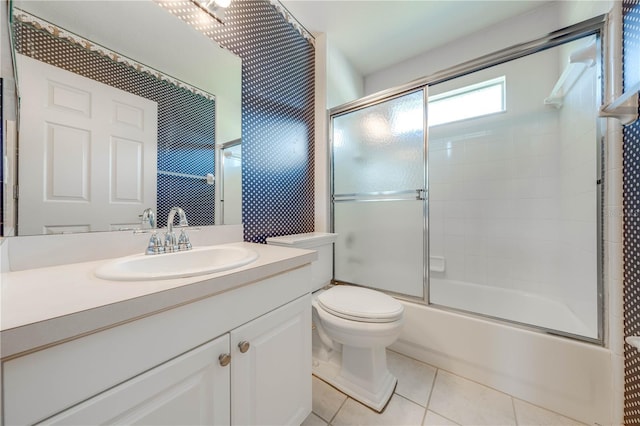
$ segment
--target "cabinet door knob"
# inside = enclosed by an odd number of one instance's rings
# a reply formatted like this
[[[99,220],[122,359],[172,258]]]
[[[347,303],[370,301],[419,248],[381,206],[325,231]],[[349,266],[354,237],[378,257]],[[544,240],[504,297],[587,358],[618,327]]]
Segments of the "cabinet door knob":
[[[231,355],[227,353],[225,354],[221,354],[218,359],[221,366],[226,366],[230,363],[231,359]]]
[[[250,346],[250,343],[246,341],[242,341],[238,343],[238,347],[241,353],[245,353],[249,350]]]

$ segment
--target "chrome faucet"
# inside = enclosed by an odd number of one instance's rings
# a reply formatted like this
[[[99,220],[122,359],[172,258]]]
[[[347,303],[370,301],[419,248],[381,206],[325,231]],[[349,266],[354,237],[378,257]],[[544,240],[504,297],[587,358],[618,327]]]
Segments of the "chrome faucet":
[[[141,230],[152,229],[152,234],[149,240],[148,246],[145,253],[149,255],[150,254],[159,254],[165,252],[165,248],[157,234],[156,230],[156,225],[155,214],[151,208],[146,208],[140,216],[141,220]]]
[[[144,229],[148,226],[152,229],[156,229],[156,224],[155,215],[152,209],[150,208],[146,208],[143,212],[141,216],[139,216],[141,219],[141,228]]]
[[[165,251],[170,252],[188,250],[192,248],[191,244],[183,228],[178,239],[173,230],[175,215],[178,214],[180,227],[188,227],[188,222],[184,210],[179,207],[173,207],[169,213],[167,221],[167,232],[165,236]]]

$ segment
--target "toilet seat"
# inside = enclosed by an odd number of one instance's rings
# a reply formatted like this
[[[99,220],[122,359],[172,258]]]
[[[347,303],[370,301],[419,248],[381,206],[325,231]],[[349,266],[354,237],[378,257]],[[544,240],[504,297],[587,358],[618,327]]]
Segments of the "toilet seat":
[[[353,321],[363,322],[384,323],[393,322],[399,320],[402,316],[404,308],[402,304],[395,299],[383,293],[373,290],[353,286],[339,285],[332,288],[317,295],[318,304],[327,312],[341,318]]]

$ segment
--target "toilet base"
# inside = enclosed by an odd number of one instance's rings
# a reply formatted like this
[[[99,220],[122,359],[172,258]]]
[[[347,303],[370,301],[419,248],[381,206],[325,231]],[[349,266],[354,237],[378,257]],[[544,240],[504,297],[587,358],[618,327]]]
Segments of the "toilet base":
[[[374,386],[367,382],[366,387],[360,385],[353,380],[346,379],[342,373],[342,353],[333,351],[328,354],[313,357],[312,372],[315,376],[324,381],[361,403],[378,412],[382,412],[386,406],[393,394],[398,380],[385,368],[383,372],[376,379],[378,385]]]

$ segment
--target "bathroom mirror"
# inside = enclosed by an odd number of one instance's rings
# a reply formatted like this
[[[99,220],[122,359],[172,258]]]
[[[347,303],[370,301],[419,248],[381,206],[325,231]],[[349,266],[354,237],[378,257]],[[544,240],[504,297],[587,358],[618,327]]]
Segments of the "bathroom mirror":
[[[140,216],[147,206],[155,211],[159,228],[165,225],[167,212],[174,204],[184,207],[191,225],[209,225],[222,223],[221,201],[221,150],[224,143],[241,140],[241,59],[165,9],[172,0],[106,1],[23,1],[12,1],[12,20],[19,23],[21,34],[14,34],[12,47],[16,53],[17,81],[20,98],[17,172],[18,202],[13,217],[5,217],[5,234],[31,235],[133,229],[141,226]],[[72,111],[68,122],[51,124],[51,115],[34,113],[27,98],[54,105],[54,115],[66,108]],[[105,147],[98,148],[91,138],[98,130],[115,122],[128,128],[115,136],[107,130]],[[85,129],[74,116],[102,117],[104,123]],[[56,79],[59,73],[80,75],[79,82]],[[152,137],[145,139],[130,129],[141,127]],[[44,82],[35,84],[27,74],[26,69]],[[110,94],[105,98],[92,90],[101,90],[103,85]],[[29,136],[30,129],[39,129],[40,133]],[[41,64],[49,69],[40,71]]]

